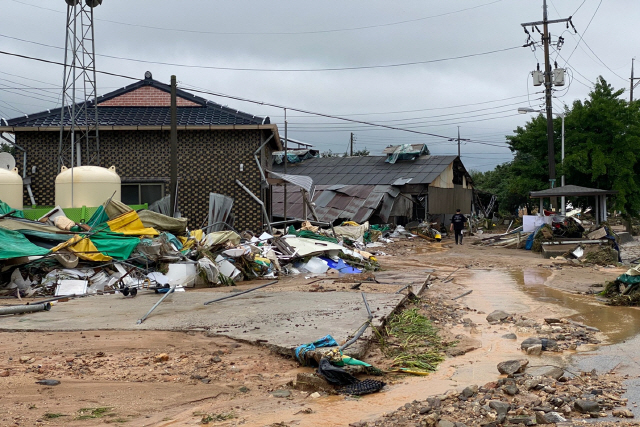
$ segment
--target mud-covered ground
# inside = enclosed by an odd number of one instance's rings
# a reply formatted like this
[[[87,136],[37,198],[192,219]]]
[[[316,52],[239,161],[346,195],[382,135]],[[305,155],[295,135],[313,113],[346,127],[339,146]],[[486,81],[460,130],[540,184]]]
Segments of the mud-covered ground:
[[[488,401],[501,399],[505,383],[494,386],[501,377],[495,366],[503,360],[531,357],[541,363],[561,364],[564,354],[574,351],[569,345],[587,335],[570,336],[580,327],[571,324],[559,351],[544,351],[541,356],[528,356],[519,349],[522,338],[547,334],[562,335],[558,329],[549,329],[543,319],[551,315],[561,318],[563,314],[557,307],[546,309],[542,302],[529,312],[509,313],[511,317],[493,325],[487,322],[487,299],[478,292],[456,300],[451,300],[474,287],[474,271],[520,271],[529,268],[544,272],[545,285],[570,292],[591,293],[594,287],[621,274],[625,269],[559,264],[529,252],[471,245],[468,238],[461,247],[448,240],[434,244],[422,239],[400,240],[377,250],[387,255],[377,256],[384,271],[391,271],[430,274],[431,285],[414,304],[441,330],[445,343],[454,343],[437,372],[425,377],[387,374],[380,378],[388,384],[382,392],[361,397],[352,397],[299,390],[293,387],[298,373],[313,373],[313,368],[301,367],[293,360],[271,353],[265,348],[199,332],[172,332],[88,331],[68,333],[0,332],[0,426],[90,426],[106,424],[129,426],[237,425],[254,426],[430,425],[432,421],[462,422],[470,426],[495,423]],[[323,292],[386,292],[386,288],[361,277],[359,289],[351,289],[354,282],[333,277],[307,278],[296,275],[266,289]],[[620,399],[621,379],[611,372],[588,378],[593,387]],[[533,393],[544,403],[540,393],[547,395],[559,394],[570,385],[587,394],[574,383],[554,383],[546,379],[542,388],[506,398],[518,398]],[[383,370],[392,366],[376,342],[364,360]],[[459,395],[466,386],[480,387],[471,397],[461,401]],[[589,340],[581,341],[591,346],[602,338],[597,331],[589,331]],[[435,396],[441,402],[442,412],[433,410]],[[60,381],[58,385],[37,384],[46,379]],[[517,334],[517,341],[503,338],[508,333]],[[538,392],[545,387],[557,389],[554,393]],[[515,418],[518,408],[518,403],[507,417]]]

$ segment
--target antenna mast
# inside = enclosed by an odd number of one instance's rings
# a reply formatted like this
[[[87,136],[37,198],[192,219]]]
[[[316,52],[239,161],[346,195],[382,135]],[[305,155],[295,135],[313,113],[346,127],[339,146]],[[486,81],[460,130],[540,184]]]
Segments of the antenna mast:
[[[95,61],[95,50],[93,16],[93,9],[102,3],[102,0],[65,0],[67,8],[64,69],[58,161],[58,171],[63,166],[100,165],[99,148],[98,119]]]

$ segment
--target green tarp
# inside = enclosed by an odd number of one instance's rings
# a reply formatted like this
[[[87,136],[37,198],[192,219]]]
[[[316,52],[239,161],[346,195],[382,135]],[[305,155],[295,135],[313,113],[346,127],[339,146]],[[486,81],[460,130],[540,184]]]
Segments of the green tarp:
[[[45,255],[50,252],[48,250],[37,246],[31,243],[24,235],[19,232],[0,228],[0,240],[3,244],[0,244],[0,260],[29,256],[40,256]]]
[[[12,217],[20,218],[24,218],[24,214],[23,211],[14,209],[4,202],[0,201],[0,216],[8,214],[13,211],[16,211],[11,214]]]
[[[128,236],[118,233],[108,232],[104,231],[95,234],[90,237],[91,241],[101,253],[102,253],[116,259],[123,260],[130,258],[131,254],[139,243],[140,239],[134,236]]]

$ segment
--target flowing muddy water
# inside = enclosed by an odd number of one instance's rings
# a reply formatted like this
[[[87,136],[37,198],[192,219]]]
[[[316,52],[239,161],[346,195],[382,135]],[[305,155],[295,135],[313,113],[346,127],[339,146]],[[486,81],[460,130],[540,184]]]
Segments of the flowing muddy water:
[[[343,426],[356,421],[376,419],[384,413],[393,411],[406,403],[474,384],[481,385],[500,378],[496,366],[501,361],[524,357],[519,343],[529,336],[516,332],[519,338],[514,341],[501,337],[514,329],[512,325],[487,325],[486,314],[494,310],[502,310],[534,318],[547,317],[564,317],[602,330],[602,339],[612,345],[600,346],[581,346],[576,353],[563,355],[551,353],[536,357],[529,357],[532,366],[551,364],[561,366],[567,366],[571,370],[585,370],[584,366],[594,366],[599,372],[618,366],[619,360],[625,360],[640,373],[640,362],[630,346],[640,344],[640,310],[626,307],[608,307],[603,305],[592,296],[570,294],[547,287],[545,283],[553,278],[549,269],[526,269],[522,271],[469,269],[459,271],[454,276],[456,285],[462,285],[473,293],[457,301],[477,311],[470,311],[466,316],[481,327],[471,328],[460,325],[453,326],[450,330],[454,335],[463,334],[477,340],[479,348],[462,356],[447,359],[440,366],[438,371],[426,377],[406,377],[390,384],[383,393],[372,394],[362,398],[346,398],[342,396],[330,396],[318,399],[307,399],[299,408],[307,407],[314,411],[310,414],[290,416],[292,407],[273,408],[261,414],[259,421],[246,423],[249,427],[287,420],[294,421],[300,426]],[[430,292],[440,292],[454,297],[460,289],[454,290],[453,283],[435,285]],[[633,403],[635,397],[630,394],[628,399]]]

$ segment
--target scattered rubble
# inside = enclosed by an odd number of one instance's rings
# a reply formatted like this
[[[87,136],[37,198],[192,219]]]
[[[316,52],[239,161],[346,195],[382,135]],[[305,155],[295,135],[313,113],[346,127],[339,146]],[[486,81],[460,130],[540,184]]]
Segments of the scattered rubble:
[[[425,400],[415,400],[373,422],[364,421],[352,424],[360,427],[387,426],[418,426],[443,427],[517,425],[550,424],[611,416],[622,418],[633,418],[633,413],[626,407],[628,399],[620,397],[626,391],[620,378],[608,373],[599,375],[595,371],[575,376],[560,369],[564,375],[557,377],[548,375],[530,375],[528,368],[524,374],[520,373],[527,364],[526,360],[503,362],[497,366],[500,372],[509,376],[481,386],[474,385],[467,387],[460,392],[453,390],[441,395],[429,397]]]

